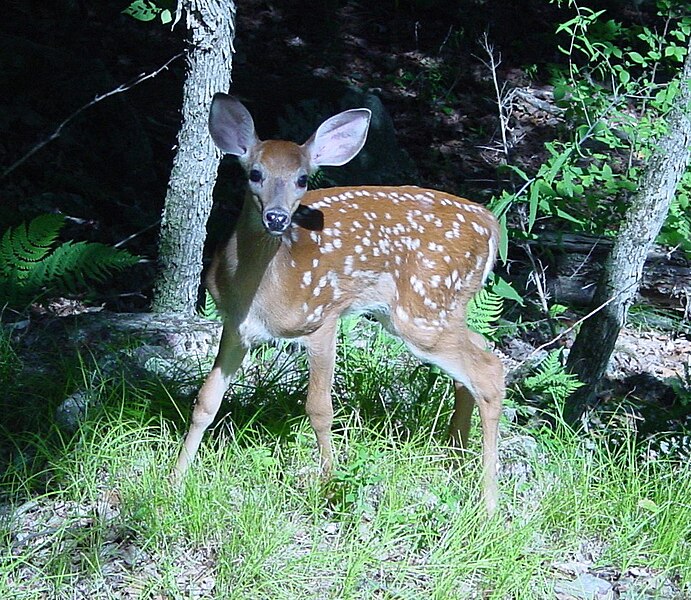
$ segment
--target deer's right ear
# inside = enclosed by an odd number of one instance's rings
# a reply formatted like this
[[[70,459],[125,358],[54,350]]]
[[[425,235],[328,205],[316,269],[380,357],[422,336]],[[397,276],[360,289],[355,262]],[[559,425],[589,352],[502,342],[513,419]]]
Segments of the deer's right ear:
[[[225,153],[243,158],[258,142],[252,117],[248,111],[238,100],[224,93],[218,93],[213,96],[209,117],[209,130],[214,143]]]

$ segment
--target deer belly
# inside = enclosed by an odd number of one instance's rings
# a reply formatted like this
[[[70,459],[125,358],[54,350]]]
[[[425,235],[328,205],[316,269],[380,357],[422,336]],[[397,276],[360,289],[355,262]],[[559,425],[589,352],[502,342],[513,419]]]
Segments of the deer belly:
[[[238,329],[243,345],[249,348],[258,345],[262,343],[269,342],[282,337],[273,331],[265,316],[255,311],[250,311],[244,321],[239,325]]]
[[[298,338],[311,333],[319,327],[323,321],[321,311],[317,311],[319,318],[306,319],[301,309],[287,303],[287,305],[272,307],[265,307],[261,309],[252,309],[238,327],[238,331],[243,345],[250,347],[280,339],[291,339]]]

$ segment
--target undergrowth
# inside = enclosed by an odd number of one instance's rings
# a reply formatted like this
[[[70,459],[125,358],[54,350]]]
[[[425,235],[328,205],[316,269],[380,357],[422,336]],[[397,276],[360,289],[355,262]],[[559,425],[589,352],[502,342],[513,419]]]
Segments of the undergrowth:
[[[5,598],[200,598],[554,598],[554,562],[568,562],[588,548],[595,565],[624,570],[633,567],[652,569],[684,586],[691,584],[691,465],[670,459],[651,459],[625,430],[613,445],[604,438],[577,436],[564,429],[526,430],[502,423],[501,507],[497,516],[488,520],[480,508],[479,431],[475,430],[470,451],[460,466],[446,448],[444,435],[451,407],[451,387],[440,373],[416,363],[376,326],[364,322],[353,339],[347,321],[343,329],[334,396],[337,408],[333,438],[337,463],[334,479],[326,488],[317,477],[315,443],[302,409],[306,379],[304,360],[291,346],[259,349],[247,363],[181,490],[173,489],[168,479],[184,429],[184,420],[163,413],[152,400],[162,389],[114,379],[98,387],[104,404],[72,435],[33,436],[31,443],[37,459],[23,469],[5,473],[0,504],[0,597]]]

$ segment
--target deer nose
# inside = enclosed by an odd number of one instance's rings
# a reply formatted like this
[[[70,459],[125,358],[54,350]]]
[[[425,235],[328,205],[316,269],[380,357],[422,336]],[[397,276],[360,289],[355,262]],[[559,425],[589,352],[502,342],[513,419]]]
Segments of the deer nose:
[[[264,218],[264,223],[268,232],[272,234],[280,234],[286,231],[290,223],[291,218],[289,214],[282,210],[270,210],[265,213]]]

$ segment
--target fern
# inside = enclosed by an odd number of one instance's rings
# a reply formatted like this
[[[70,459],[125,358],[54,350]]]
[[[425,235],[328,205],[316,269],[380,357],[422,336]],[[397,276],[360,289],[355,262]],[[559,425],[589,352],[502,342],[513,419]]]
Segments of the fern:
[[[470,329],[484,336],[491,338],[495,333],[497,329],[496,322],[502,314],[503,306],[503,298],[496,293],[487,288],[483,288],[472,298],[468,305],[467,314],[467,324]]]
[[[322,188],[327,187],[331,182],[322,169],[318,169],[313,173],[311,174],[308,181],[308,185],[310,190]]]
[[[74,292],[91,284],[104,281],[112,271],[125,269],[135,264],[139,258],[126,251],[117,249],[98,243],[68,241],[56,246],[57,238],[65,218],[56,214],[46,214],[35,218],[30,223],[6,230],[0,241],[0,297],[4,298],[1,303],[17,308],[23,308],[32,300],[51,294]]]
[[[562,364],[560,351],[552,351],[547,356],[540,364],[535,374],[526,378],[523,383],[524,387],[533,394],[544,394],[550,397],[557,405],[561,405],[574,391],[583,385],[576,376],[567,372]]]
[[[216,321],[221,321],[222,318],[215,302],[212,296],[208,290],[205,290],[204,305],[199,309],[198,314],[203,318],[207,320]]]

